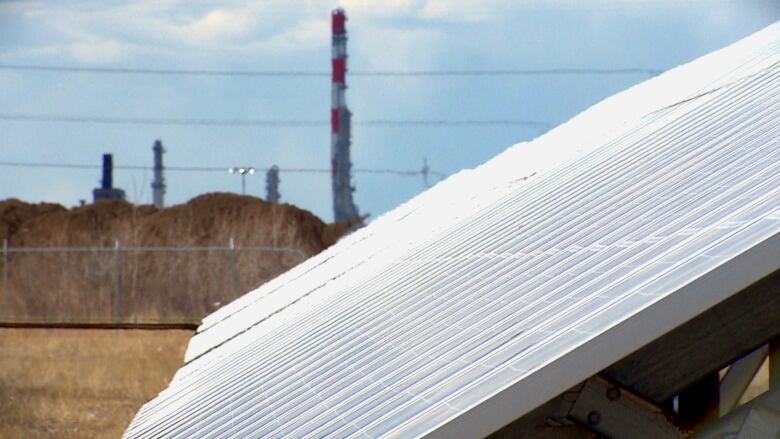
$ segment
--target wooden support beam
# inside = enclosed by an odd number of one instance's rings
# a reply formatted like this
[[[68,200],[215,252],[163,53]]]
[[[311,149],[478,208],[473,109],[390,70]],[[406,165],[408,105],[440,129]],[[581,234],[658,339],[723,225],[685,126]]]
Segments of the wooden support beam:
[[[617,439],[675,439],[685,437],[685,432],[672,423],[672,415],[658,407],[624,389],[618,387],[599,377],[594,377],[586,381],[569,413],[569,418],[585,426],[598,434]]]
[[[770,390],[740,406],[715,422],[705,425],[693,434],[689,439],[743,439],[766,438],[780,438],[780,390]]]
[[[705,422],[715,420],[719,415],[719,373],[716,371],[709,373],[683,389],[677,394],[677,414],[679,421],[683,425],[690,429]]]
[[[720,403],[719,407],[721,417],[733,410],[737,405],[767,357],[768,350],[768,346],[764,345],[747,355],[734,362],[729,368],[727,372],[720,382]]]
[[[770,275],[685,323],[612,365],[602,372],[605,376],[616,383],[637,393],[659,405],[698,380],[730,364],[733,360],[750,352],[780,335],[780,270]]]
[[[780,390],[780,338],[772,340],[769,344],[769,350],[768,354],[769,360],[769,386],[770,390]]]
[[[663,405],[683,389],[709,373],[719,370],[732,363],[734,359],[749,353],[772,339],[780,337],[780,271],[777,271],[638,350],[604,370],[603,374],[621,387],[630,390],[658,406],[670,411],[671,406]],[[530,437],[547,438],[578,438],[587,437],[588,430],[579,425],[550,426],[549,419],[558,413],[562,404],[569,404],[565,393],[511,423],[491,435],[491,439]],[[775,372],[774,384],[780,388],[780,343],[773,345]]]

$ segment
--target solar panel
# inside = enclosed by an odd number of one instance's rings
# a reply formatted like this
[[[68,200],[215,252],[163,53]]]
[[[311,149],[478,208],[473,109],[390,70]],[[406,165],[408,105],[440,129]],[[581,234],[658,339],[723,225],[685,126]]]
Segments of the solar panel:
[[[779,267],[780,249],[780,26],[774,25],[740,43],[628,91],[533,142],[516,146],[486,165],[441,184],[298,267],[207,318],[190,347],[187,364],[164,392],[144,407],[127,430],[125,437],[238,437],[482,435],[493,431]]]

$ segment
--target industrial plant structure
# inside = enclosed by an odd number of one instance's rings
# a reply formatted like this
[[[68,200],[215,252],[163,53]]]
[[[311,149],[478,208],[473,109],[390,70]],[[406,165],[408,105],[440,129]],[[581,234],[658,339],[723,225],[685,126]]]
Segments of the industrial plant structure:
[[[93,189],[93,198],[94,202],[105,200],[125,200],[125,191],[121,189],[113,187],[113,162],[111,154],[104,154],[102,161],[102,172],[101,187]]]
[[[157,140],[153,145],[154,163],[153,170],[154,174],[154,178],[151,184],[153,199],[153,205],[159,209],[164,208],[164,197],[166,190],[166,186],[164,176],[163,155],[165,151],[161,141]]]
[[[332,12],[331,20],[332,26],[332,93],[331,116],[331,163],[334,218],[335,222],[353,222],[359,219],[358,209],[353,200],[354,187],[351,182],[351,163],[350,152],[351,140],[350,136],[351,114],[347,107],[346,100],[347,43],[346,22],[347,18],[343,9],[337,9]]]

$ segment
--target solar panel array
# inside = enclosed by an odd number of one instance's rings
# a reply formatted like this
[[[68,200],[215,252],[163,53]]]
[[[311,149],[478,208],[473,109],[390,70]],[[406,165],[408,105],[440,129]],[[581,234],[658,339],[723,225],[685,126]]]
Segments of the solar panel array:
[[[499,160],[443,184],[208,318],[190,347],[188,364],[165,391],[140,411],[124,436],[135,438],[182,437],[333,437],[435,434],[511,388],[525,403],[517,408],[516,417],[598,370],[628,353],[627,346],[653,334],[616,334],[621,342],[581,364],[564,364],[563,359],[574,350],[584,351],[624,322],[656,318],[660,303],[675,295],[694,312],[718,299],[700,291],[684,291],[686,287],[779,235],[780,220],[780,26],[775,25],[718,55],[680,68],[643,89],[625,92],[617,104],[657,93],[666,97],[608,129],[594,130],[576,121],[530,144],[516,146]],[[575,371],[562,380],[538,385],[542,372],[553,363]],[[696,76],[701,66],[718,66],[718,78],[703,85]],[[543,152],[561,138],[572,139],[564,156]],[[473,432],[490,432],[512,419],[490,419]],[[524,150],[541,154],[532,165],[522,163]],[[593,146],[576,149],[576,138]],[[540,166],[553,158],[558,165]]]

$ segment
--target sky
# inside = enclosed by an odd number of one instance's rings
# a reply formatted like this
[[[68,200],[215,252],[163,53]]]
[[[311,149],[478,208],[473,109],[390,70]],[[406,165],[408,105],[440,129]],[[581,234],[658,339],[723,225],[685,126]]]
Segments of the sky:
[[[151,166],[153,141],[160,139],[166,148],[166,166],[220,168],[209,172],[167,171],[166,205],[179,204],[206,192],[241,192],[241,177],[227,172],[229,166],[280,167],[282,201],[308,209],[329,222],[333,217],[329,173],[293,173],[286,168],[329,168],[330,131],[327,122],[301,126],[241,126],[128,123],[126,119],[328,121],[330,104],[330,10],[340,6],[346,10],[349,60],[347,102],[353,114],[352,145],[354,196],[360,211],[374,218],[426,189],[422,176],[367,173],[356,170],[387,169],[419,171],[426,159],[431,170],[447,175],[481,164],[513,144],[530,140],[605,98],[661,72],[739,40],[780,19],[780,2],[764,0],[726,1],[613,1],[405,0],[212,1],[146,0],[123,1],[0,1],[0,200],[13,197],[32,202],[55,202],[70,206],[91,198],[91,190],[99,185],[99,168],[44,168],[18,164],[100,164],[102,153],[111,153],[116,166]],[[357,75],[374,72],[550,70],[557,69],[640,69],[632,73],[509,75]],[[313,72],[325,75],[220,75],[103,73],[94,71],[26,70],[18,66],[249,72]],[[113,182],[135,203],[151,203],[151,171],[144,169],[116,169]],[[544,124],[367,125],[360,121],[505,121],[539,121]],[[263,172],[246,177],[247,194],[265,196]],[[125,122],[112,124],[89,122],[96,118],[115,118]],[[52,118],[60,120],[19,120],[19,116]]]

